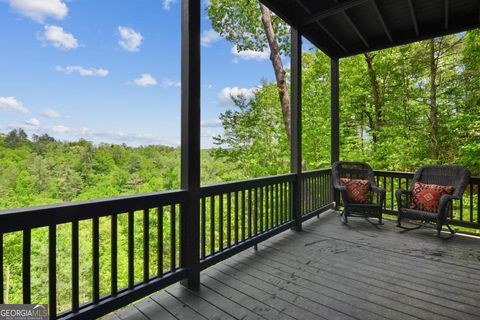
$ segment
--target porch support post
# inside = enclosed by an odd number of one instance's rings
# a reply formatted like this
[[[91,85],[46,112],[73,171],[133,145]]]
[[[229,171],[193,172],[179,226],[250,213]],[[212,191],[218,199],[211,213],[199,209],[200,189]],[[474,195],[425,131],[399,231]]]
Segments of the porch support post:
[[[187,201],[182,204],[180,221],[181,235],[181,265],[187,269],[187,279],[181,283],[193,290],[198,290],[200,285],[199,244],[199,203],[200,181],[200,123],[201,119],[200,110],[200,19],[201,15],[200,0],[182,0],[182,32],[181,67],[181,188],[187,191]]]
[[[339,60],[333,57],[331,60],[331,164],[339,160],[340,135],[339,124]],[[334,194],[334,200],[337,207],[339,200],[339,195],[336,191]]]
[[[293,217],[296,223],[294,228],[297,232],[302,230],[302,217],[301,206],[302,196],[301,192],[302,178],[302,116],[301,112],[302,106],[302,55],[301,32],[298,27],[292,27],[291,28],[291,115],[291,172],[297,175],[293,183],[292,194],[292,209]]]

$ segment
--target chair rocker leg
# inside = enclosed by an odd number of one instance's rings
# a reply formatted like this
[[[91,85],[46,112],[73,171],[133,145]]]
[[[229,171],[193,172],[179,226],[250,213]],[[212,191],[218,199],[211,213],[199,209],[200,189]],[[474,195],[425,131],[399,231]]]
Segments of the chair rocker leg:
[[[441,235],[442,225],[438,226],[437,229],[437,237],[443,240],[448,240],[454,237],[455,233],[456,233],[454,229],[452,229],[450,225],[446,224],[445,224],[447,227],[450,233],[450,235],[446,236],[445,237]]]
[[[383,221],[382,220],[382,212],[380,208],[378,219],[378,225],[384,225]]]
[[[347,224],[348,222],[348,220],[347,215],[345,211],[343,211],[342,213],[341,211],[340,218],[340,219],[343,224]]]
[[[402,232],[406,232],[414,230],[419,229],[424,226],[421,224],[420,224],[414,227],[406,227],[401,225],[401,221],[399,220],[398,219],[397,227],[403,230],[399,231]]]

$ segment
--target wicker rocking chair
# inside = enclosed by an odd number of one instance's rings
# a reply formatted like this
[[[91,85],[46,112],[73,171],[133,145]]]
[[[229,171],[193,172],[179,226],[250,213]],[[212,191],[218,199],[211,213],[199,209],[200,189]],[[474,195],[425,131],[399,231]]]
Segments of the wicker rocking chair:
[[[438,236],[440,237],[442,226],[446,225],[451,234],[447,239],[452,237],[455,232],[446,222],[447,217],[452,207],[452,199],[461,200],[466,187],[470,178],[470,172],[466,167],[458,166],[426,165],[416,171],[409,190],[397,190],[396,195],[398,206],[398,215],[397,226],[407,231],[417,229],[421,227],[426,223],[433,222],[436,224],[435,228]],[[423,187],[421,184],[435,185],[437,189],[443,190],[438,206],[432,206],[427,208],[419,205],[418,200],[420,196],[419,189]],[[402,219],[419,220],[424,223],[414,227],[409,228],[401,225]],[[424,197],[431,197],[427,190]],[[417,198],[414,194],[418,194]]]
[[[373,170],[369,164],[361,162],[350,162],[338,161],[333,164],[332,171],[334,189],[340,192],[341,197],[344,209],[341,215],[342,223],[347,224],[349,216],[356,217],[371,217],[378,218],[378,223],[382,225],[382,207],[385,199],[386,191],[382,188],[377,187],[374,178]],[[360,198],[354,194],[359,191],[351,188],[352,184],[359,185],[364,193],[360,195]]]

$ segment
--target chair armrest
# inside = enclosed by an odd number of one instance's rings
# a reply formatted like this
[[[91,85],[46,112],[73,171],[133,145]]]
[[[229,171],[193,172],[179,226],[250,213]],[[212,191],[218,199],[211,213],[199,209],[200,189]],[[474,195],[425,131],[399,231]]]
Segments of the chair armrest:
[[[345,186],[342,186],[338,185],[333,187],[340,192],[341,197],[343,200],[344,205],[348,204],[349,202],[347,190]]]
[[[396,192],[396,197],[399,211],[401,208],[408,207],[409,198],[412,196],[413,192],[411,190],[407,190],[399,189]],[[406,195],[407,197],[407,202],[405,203],[406,205],[403,204],[402,199],[402,195]]]
[[[386,195],[386,190],[383,188],[378,187],[376,186],[372,186],[371,189],[372,192],[377,193],[379,194],[378,205],[381,207],[383,207],[385,201]],[[372,198],[373,200],[373,197]]]
[[[396,195],[397,199],[403,195],[411,196],[413,193],[412,191],[408,190],[399,189],[396,191]]]
[[[381,194],[385,194],[386,192],[387,191],[383,188],[378,187],[374,186],[372,186],[371,189],[374,192]]]
[[[453,195],[446,194],[442,195],[440,199],[438,212],[439,216],[439,218],[443,220],[445,218],[446,218],[448,212],[447,211],[448,205],[451,204],[452,200],[461,200],[461,198],[457,196]]]

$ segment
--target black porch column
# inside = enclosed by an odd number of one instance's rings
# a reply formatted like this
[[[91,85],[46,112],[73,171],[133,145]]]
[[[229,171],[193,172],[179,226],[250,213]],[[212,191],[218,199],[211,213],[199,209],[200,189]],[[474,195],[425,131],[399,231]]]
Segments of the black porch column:
[[[302,230],[302,222],[301,201],[302,197],[301,193],[302,175],[302,117],[301,113],[302,105],[302,56],[301,33],[299,29],[292,26],[291,29],[291,116],[291,172],[297,175],[293,184],[292,193],[293,198],[292,205],[293,217],[296,223],[295,226],[295,230],[300,231]]]
[[[339,130],[339,59],[331,59],[331,164],[339,160],[340,133]],[[339,200],[339,195],[336,191],[334,194],[334,199],[336,206],[338,206]]]
[[[200,180],[200,122],[201,118],[200,111],[200,21],[201,13],[199,0],[182,0],[182,38],[181,61],[181,188],[187,191],[187,201],[182,205],[181,214],[181,265],[187,269],[187,280],[181,283],[193,290],[198,290],[200,285],[199,250],[199,202]]]
[[[339,103],[339,59],[331,59],[331,163],[333,164],[334,162],[339,160]]]

